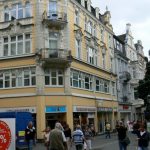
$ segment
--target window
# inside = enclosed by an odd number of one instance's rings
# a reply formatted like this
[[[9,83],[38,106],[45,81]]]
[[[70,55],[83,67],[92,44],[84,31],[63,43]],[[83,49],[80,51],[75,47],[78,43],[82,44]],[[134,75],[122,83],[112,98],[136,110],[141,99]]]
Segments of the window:
[[[4,9],[4,21],[9,21],[9,12],[10,14],[9,10],[10,11],[7,5]]]
[[[30,53],[31,51],[31,37],[30,36],[32,35],[28,34],[25,34],[25,53]]]
[[[75,24],[79,25],[79,11],[75,10]]]
[[[3,54],[4,56],[8,56],[9,54],[9,50],[8,37],[7,37],[5,38],[4,39],[4,50]]]
[[[81,59],[81,40],[76,39],[75,41],[76,51],[76,57],[80,59]]]
[[[31,86],[36,85],[36,75],[35,68],[33,67],[29,68],[27,68],[15,69],[7,70],[2,72],[1,70],[0,75],[0,88],[12,88],[26,86]]]
[[[87,30],[91,35],[92,33],[92,22],[90,20],[87,25]]]
[[[18,37],[17,50],[17,54],[23,54],[23,35],[19,35]]]
[[[21,3],[17,3],[19,4],[13,4],[11,10],[11,20],[23,18],[23,7]]]
[[[109,93],[109,82],[108,81],[104,81],[104,91],[105,93]]]
[[[25,7],[25,17],[31,17],[31,4],[28,2],[26,2]]]
[[[116,85],[115,87],[115,82],[112,82],[112,95],[115,95],[116,91],[115,89]]]
[[[28,34],[22,34],[24,35],[13,36],[9,37],[8,35],[8,37],[4,37],[3,40],[3,47],[4,51],[3,52],[3,56],[12,56],[25,54],[29,54],[31,51],[31,40],[30,36],[32,35]],[[26,46],[23,46],[24,45]]]
[[[105,54],[103,52],[102,57],[102,66],[105,70]]]
[[[50,1],[49,4],[49,15],[51,19],[56,19],[58,15],[57,12],[57,2],[55,1]]]
[[[97,37],[97,33],[96,24],[93,29],[93,34],[96,38]]]
[[[64,84],[63,82],[64,74],[63,76],[63,71],[61,70],[54,70],[46,69],[45,72],[45,85],[58,86],[62,86]]]
[[[88,47],[88,55],[87,53],[88,58],[87,58],[89,63],[95,65],[97,65],[97,50],[94,49],[90,47]]]
[[[7,5],[4,9],[4,21],[14,20],[16,19],[20,19],[26,17],[24,18],[29,17],[31,17],[31,4],[28,2],[26,2],[25,6],[23,9],[22,3],[14,4],[13,4],[9,10],[8,6]]]
[[[105,42],[104,41],[104,30],[105,29],[101,28],[101,41]]]
[[[21,3],[19,3],[18,6],[18,19],[23,18],[23,8]]]
[[[58,32],[50,32],[49,35],[49,48],[51,49],[55,49],[56,50],[58,46],[58,42],[59,34]]]
[[[93,83],[92,78],[94,76],[85,73],[73,70],[71,72],[71,85],[72,87],[81,88],[89,90],[92,90]]]
[[[99,92],[104,92],[104,80],[100,78],[96,78],[96,91]]]

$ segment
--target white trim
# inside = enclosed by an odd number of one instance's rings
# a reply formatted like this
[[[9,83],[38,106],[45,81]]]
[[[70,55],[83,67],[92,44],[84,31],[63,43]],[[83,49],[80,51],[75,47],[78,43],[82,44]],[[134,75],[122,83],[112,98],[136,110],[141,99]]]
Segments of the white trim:
[[[24,94],[13,94],[7,95],[9,94],[5,95],[0,95],[0,99],[4,98],[8,98],[21,97],[27,97],[36,96],[38,94],[34,93],[28,93]]]

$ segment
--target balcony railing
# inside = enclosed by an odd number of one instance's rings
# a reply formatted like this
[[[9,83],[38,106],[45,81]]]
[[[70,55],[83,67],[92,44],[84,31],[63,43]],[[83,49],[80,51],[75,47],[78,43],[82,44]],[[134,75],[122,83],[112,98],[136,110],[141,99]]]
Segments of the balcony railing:
[[[67,14],[63,12],[57,12],[59,11],[54,12],[50,12],[44,11],[42,18],[43,16],[43,22],[47,23],[49,26],[57,26],[55,27],[64,26],[67,22]]]
[[[119,77],[119,79],[125,81],[123,82],[127,82],[131,80],[131,74],[129,72],[126,71],[122,72],[122,73]]]
[[[40,59],[45,67],[46,66],[48,65],[49,66],[53,65],[52,66],[60,65],[58,66],[64,66],[70,63],[72,59],[71,53],[72,52],[65,49],[58,49],[44,48],[45,49],[41,49],[38,55],[40,55]]]

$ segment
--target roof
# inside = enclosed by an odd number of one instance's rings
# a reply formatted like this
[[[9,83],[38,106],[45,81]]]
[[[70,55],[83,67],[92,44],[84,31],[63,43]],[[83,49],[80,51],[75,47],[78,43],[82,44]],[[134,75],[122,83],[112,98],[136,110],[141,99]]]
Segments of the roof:
[[[126,37],[126,34],[124,34],[116,36],[122,41],[124,42]]]

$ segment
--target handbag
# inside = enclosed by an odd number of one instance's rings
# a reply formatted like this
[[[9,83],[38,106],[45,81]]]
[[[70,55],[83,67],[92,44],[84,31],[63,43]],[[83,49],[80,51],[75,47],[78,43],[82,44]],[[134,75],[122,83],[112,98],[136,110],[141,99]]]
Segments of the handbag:
[[[126,136],[122,141],[125,145],[129,145],[130,144],[130,140],[128,136]]]

